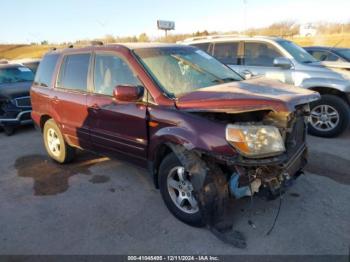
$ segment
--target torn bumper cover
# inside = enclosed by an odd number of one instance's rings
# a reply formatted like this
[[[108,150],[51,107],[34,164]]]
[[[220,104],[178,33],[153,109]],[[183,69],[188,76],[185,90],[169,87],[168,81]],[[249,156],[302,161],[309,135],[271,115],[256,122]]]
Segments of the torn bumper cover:
[[[287,154],[268,160],[263,161],[259,160],[247,161],[233,161],[235,169],[229,181],[229,186],[231,194],[238,199],[247,196],[251,196],[255,193],[260,193],[260,195],[265,196],[269,199],[273,199],[277,196],[284,192],[286,188],[292,185],[294,179],[296,179],[299,175],[303,174],[303,169],[307,162],[307,149],[305,145],[302,145],[293,155],[288,157]]]

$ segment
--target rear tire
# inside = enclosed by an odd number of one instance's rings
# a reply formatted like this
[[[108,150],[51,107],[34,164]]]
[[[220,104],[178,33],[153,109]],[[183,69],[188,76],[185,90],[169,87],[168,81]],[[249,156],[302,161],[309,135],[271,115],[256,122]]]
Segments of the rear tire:
[[[192,185],[190,182],[188,173],[183,172],[183,177],[186,178],[182,180],[178,175],[178,170],[182,168],[184,171],[183,166],[177,157],[174,153],[170,153],[165,157],[160,166],[159,171],[159,181],[160,191],[164,202],[167,207],[172,214],[177,218],[183,222],[192,226],[198,227],[202,227],[205,225],[200,211],[198,205],[197,208],[192,204],[197,202],[194,198]],[[169,179],[172,179],[180,185],[181,189],[175,189],[169,185]],[[183,206],[181,207],[176,200],[178,196],[184,194]],[[188,185],[192,190],[188,190]],[[184,184],[181,184],[181,181],[184,181]],[[191,201],[187,200],[190,199]]]
[[[11,126],[3,126],[4,133],[8,136],[12,136],[15,132],[15,127]]]
[[[350,120],[350,109],[348,104],[341,98],[337,96],[333,95],[322,95],[321,99],[311,104],[311,114],[308,129],[309,134],[316,136],[329,138],[338,136],[342,133],[348,128]]]
[[[45,122],[44,126],[43,135],[44,142],[46,150],[50,157],[57,162],[62,163],[67,163],[72,161],[75,155],[75,149],[67,144],[64,139],[62,134],[59,128],[53,119],[49,119],[49,120]]]

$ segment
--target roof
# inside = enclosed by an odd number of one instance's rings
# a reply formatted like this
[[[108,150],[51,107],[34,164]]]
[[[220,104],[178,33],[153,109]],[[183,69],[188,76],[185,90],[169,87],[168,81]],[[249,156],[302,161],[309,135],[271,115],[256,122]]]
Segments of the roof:
[[[306,47],[302,47],[305,49],[318,49],[322,50],[320,49],[325,50],[336,50],[334,51],[341,50],[346,50],[350,49],[350,48],[335,47],[327,46],[308,46]]]
[[[72,47],[61,49],[53,49],[48,53],[63,53],[67,52],[84,51],[91,51],[92,49],[99,50],[99,49],[118,48],[122,47],[127,49],[132,50],[147,48],[168,47],[172,47],[181,46],[181,45],[170,43],[171,44],[167,43],[147,42],[138,42],[134,43],[113,43],[105,45],[93,45],[82,47],[78,47],[76,48]]]
[[[144,48],[148,48],[165,47],[171,47],[178,46],[180,45],[169,43],[149,42],[134,42],[132,43],[119,43],[106,45],[107,47],[117,45],[124,46],[127,48],[132,50]]]
[[[176,42],[179,43],[197,43],[216,42],[227,41],[248,40],[258,40],[256,39],[265,40],[276,41],[280,40],[284,40],[285,39],[275,36],[257,36],[237,35],[211,35],[207,36],[204,36],[188,38],[182,41]]]
[[[19,67],[26,67],[21,64],[9,63],[7,64],[0,64],[0,69],[12,68]]]

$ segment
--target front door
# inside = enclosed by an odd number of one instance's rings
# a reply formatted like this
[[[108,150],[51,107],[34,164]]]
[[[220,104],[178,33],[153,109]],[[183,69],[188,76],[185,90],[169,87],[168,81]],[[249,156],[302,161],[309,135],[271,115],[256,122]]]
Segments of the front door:
[[[239,67],[239,72],[244,75],[245,74],[250,74],[253,76],[263,76],[270,79],[278,80],[285,83],[292,84],[293,82],[292,77],[292,73],[290,69],[284,69],[279,67],[275,67],[273,63],[275,58],[283,56],[277,48],[271,44],[266,42],[254,41],[244,41],[244,54],[242,63]]]
[[[115,155],[120,158],[125,158],[141,163],[146,161],[147,155],[147,148],[148,142],[146,116],[147,105],[145,101],[135,102],[122,102],[116,101],[113,97],[113,90],[118,85],[142,85],[141,83],[130,67],[123,58],[114,53],[105,52],[95,53],[93,76],[93,89],[87,100],[89,115],[89,125],[92,143],[96,151],[106,154],[110,154]]]

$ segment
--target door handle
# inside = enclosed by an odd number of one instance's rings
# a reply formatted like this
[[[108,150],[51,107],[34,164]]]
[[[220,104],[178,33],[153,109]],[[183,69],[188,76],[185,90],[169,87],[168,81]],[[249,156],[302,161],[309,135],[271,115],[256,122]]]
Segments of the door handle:
[[[249,74],[253,76],[254,74],[249,70],[244,70],[243,69],[242,74],[247,75]]]
[[[89,105],[89,109],[94,110],[92,111],[97,111],[101,109],[99,105],[95,103],[96,104],[94,104],[90,106]]]
[[[57,96],[55,96],[52,98],[52,102],[55,104],[58,104],[59,102],[59,100]]]

